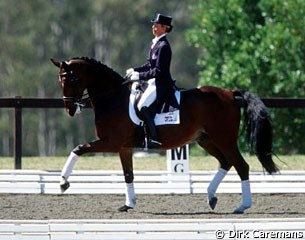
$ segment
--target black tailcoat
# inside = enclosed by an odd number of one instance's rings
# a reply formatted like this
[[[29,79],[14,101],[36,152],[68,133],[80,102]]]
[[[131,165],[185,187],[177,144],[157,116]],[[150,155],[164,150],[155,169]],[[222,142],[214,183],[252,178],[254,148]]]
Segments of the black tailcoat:
[[[148,80],[155,77],[156,86],[157,90],[157,100],[159,103],[164,101],[164,97],[167,92],[171,90],[170,87],[174,84],[170,72],[170,67],[172,54],[171,47],[165,35],[158,41],[152,49],[150,49],[148,58],[146,63],[140,67],[136,67],[133,69],[139,73],[140,80]]]

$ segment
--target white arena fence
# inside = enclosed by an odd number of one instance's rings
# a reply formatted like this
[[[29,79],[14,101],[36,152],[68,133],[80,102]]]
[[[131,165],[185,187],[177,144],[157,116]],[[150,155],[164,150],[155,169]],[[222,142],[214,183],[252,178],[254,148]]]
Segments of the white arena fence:
[[[239,219],[183,219],[105,220],[0,220],[0,240],[112,240],[117,239],[132,240],[181,240],[198,239],[202,240],[229,239],[305,239],[305,218]],[[204,193],[215,172],[211,171],[192,171],[188,174],[170,174],[164,171],[135,171],[135,184],[137,193],[144,194],[169,193]],[[59,194],[58,184],[60,172],[20,170],[0,170],[0,192],[7,193]],[[71,186],[67,193],[80,194],[109,194],[124,193],[125,184],[123,175],[121,171],[74,171],[70,179]],[[284,193],[304,193],[305,171],[284,171],[280,174],[271,176],[258,172],[251,172],[250,177],[253,192]],[[240,192],[240,180],[237,173],[233,172],[228,174],[219,188],[219,192]]]
[[[192,171],[187,174],[172,174],[165,171],[135,171],[135,188],[137,194],[177,194],[206,193],[208,185],[216,171]],[[0,170],[0,193],[16,193],[39,194],[60,194],[59,183],[60,171],[8,170]],[[121,171],[74,171],[69,179],[71,186],[64,194],[123,194],[125,189],[124,177]],[[305,171],[282,171],[280,174],[272,175],[265,174],[261,172],[250,172],[251,189],[253,193],[305,193]],[[220,193],[241,193],[240,177],[233,171],[228,174],[220,185],[218,191]]]
[[[0,220],[0,240],[75,240],[79,239],[88,240],[112,240],[116,239],[133,240],[171,240],[175,239],[180,240],[199,239],[201,240],[230,239],[298,239],[305,238],[305,218],[295,219],[285,218],[275,219],[273,219],[185,219],[177,220],[167,219],[159,220],[155,219],[147,220],[31,220]]]

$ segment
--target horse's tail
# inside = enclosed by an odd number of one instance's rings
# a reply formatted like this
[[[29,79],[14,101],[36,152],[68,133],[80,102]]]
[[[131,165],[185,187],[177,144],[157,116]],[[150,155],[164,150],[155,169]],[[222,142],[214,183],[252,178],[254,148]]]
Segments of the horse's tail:
[[[244,110],[244,119],[246,130],[246,138],[252,150],[256,155],[264,168],[265,168],[267,172],[271,174],[279,171],[278,167],[277,167],[272,158],[272,144],[273,138],[272,127],[267,108],[259,97],[252,93],[248,91],[239,90],[234,92],[235,96],[240,96],[242,99],[242,103]]]

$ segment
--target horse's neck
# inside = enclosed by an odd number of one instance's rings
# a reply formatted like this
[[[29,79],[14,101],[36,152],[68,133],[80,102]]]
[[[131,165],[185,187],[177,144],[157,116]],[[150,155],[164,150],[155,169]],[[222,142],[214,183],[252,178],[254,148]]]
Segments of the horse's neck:
[[[87,87],[88,93],[91,100],[94,105],[99,105],[99,104],[103,105],[107,104],[116,103],[120,102],[122,105],[126,101],[128,101],[129,91],[127,86],[121,84],[120,79],[113,80],[109,79],[107,79],[107,84],[101,82],[99,78],[95,78],[91,85]]]

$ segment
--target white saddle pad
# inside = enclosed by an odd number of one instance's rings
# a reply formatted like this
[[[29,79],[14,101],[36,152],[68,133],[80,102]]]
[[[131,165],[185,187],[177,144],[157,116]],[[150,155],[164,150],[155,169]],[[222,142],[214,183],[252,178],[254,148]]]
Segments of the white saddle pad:
[[[171,111],[164,113],[156,114],[155,119],[154,118],[155,125],[179,124],[180,124],[180,110],[178,109],[173,109],[173,111]],[[136,89],[137,85],[137,82],[133,82],[131,89],[131,92],[129,102],[129,114],[131,121],[137,125],[143,125],[143,120],[139,119],[134,108],[134,104],[137,97],[140,92]],[[178,103],[180,106],[180,91],[176,91],[175,94]]]

